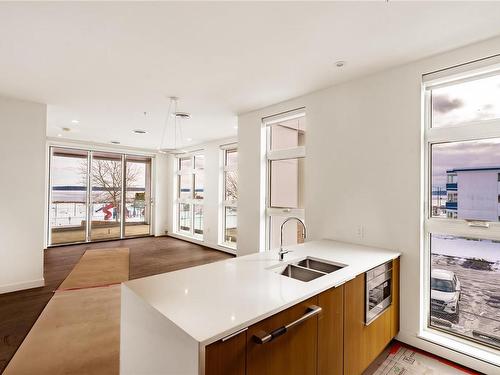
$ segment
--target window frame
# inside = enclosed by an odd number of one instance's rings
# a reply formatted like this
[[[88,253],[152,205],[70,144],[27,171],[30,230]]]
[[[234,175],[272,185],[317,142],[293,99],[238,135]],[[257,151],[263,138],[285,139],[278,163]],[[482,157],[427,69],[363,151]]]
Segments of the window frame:
[[[495,138],[500,138],[500,119],[466,122],[432,128],[432,89],[439,87],[447,86],[493,75],[500,74],[500,66],[498,65],[467,70],[461,69],[459,73],[454,73],[451,68],[448,76],[441,71],[435,79],[431,74],[423,77],[422,90],[422,110],[423,114],[422,139],[422,159],[423,163],[422,174],[422,232],[420,277],[422,289],[420,295],[420,335],[424,337],[437,335],[440,339],[452,341],[469,350],[478,350],[498,355],[499,350],[483,342],[457,335],[447,330],[432,326],[430,316],[431,293],[430,284],[432,267],[431,262],[431,234],[448,235],[473,239],[500,240],[500,222],[493,222],[477,220],[467,220],[455,218],[432,216],[432,146],[436,144],[470,141],[477,141]]]
[[[179,235],[186,236],[203,242],[204,234],[195,233],[195,206],[202,206],[203,218],[204,220],[204,206],[205,188],[204,191],[203,198],[195,198],[196,175],[200,174],[204,174],[205,169],[205,165],[201,168],[196,168],[195,159],[200,156],[204,157],[204,153],[200,150],[189,154],[182,154],[176,155],[174,160],[175,164],[174,184],[175,188],[174,201],[175,208],[174,213],[174,232]],[[185,230],[181,229],[180,222],[180,204],[185,204],[189,205],[190,216],[190,230]],[[189,198],[180,198],[181,182],[181,176],[186,176],[190,176],[191,193]],[[191,162],[191,168],[181,169],[181,161],[189,158]]]
[[[271,126],[285,121],[303,117],[306,118],[306,111],[304,107],[289,111],[273,116],[267,117],[262,119],[262,125],[265,130],[265,161],[266,175],[265,214],[265,251],[272,250],[271,245],[272,240],[271,235],[273,217],[280,218],[285,218],[293,216],[305,221],[305,208],[277,207],[271,207],[271,162],[276,160],[305,159],[306,155],[306,146],[299,146],[292,148],[275,150],[271,150]],[[305,139],[305,144],[307,144],[307,135]]]
[[[237,250],[237,240],[234,246],[230,243],[225,241],[226,223],[226,208],[234,208],[237,210],[238,203],[238,199],[226,199],[226,173],[230,172],[234,172],[238,173],[238,158],[236,166],[227,166],[227,154],[231,152],[238,152],[238,148],[237,144],[230,144],[228,145],[221,146],[221,166],[220,170],[221,188],[220,221],[220,229],[219,245],[233,250]]]

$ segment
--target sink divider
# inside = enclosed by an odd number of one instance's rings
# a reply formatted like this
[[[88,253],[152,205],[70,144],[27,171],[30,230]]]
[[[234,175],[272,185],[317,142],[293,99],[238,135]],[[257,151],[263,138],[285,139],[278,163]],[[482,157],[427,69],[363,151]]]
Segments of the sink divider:
[[[312,272],[314,272],[323,275],[327,275],[328,273],[321,271],[306,267],[298,265],[299,264],[289,263],[288,265],[302,269]]]

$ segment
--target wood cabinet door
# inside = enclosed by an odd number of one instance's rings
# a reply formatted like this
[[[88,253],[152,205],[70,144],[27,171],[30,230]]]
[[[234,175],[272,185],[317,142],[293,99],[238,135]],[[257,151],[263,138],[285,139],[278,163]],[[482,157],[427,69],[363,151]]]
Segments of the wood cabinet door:
[[[266,343],[259,343],[257,337],[262,337],[275,330],[299,319],[312,310],[308,308],[318,305],[318,295],[268,318],[249,327],[247,334],[247,375],[313,375],[317,373],[318,321],[318,315],[314,315],[289,329],[281,335]]]
[[[393,300],[391,306],[367,326],[365,324],[365,274],[361,274],[344,285],[344,362],[344,375],[360,375],[377,357],[391,341],[399,329],[399,259],[393,262],[392,292]]]
[[[205,349],[205,375],[245,375],[246,369],[246,331],[243,331],[238,334],[227,339],[223,339],[209,345]]]
[[[344,318],[343,304],[344,300],[344,285],[338,287],[330,289],[322,293],[318,297],[318,305],[322,308],[322,312],[318,318],[318,375],[343,375],[343,356],[344,334],[343,330]]]

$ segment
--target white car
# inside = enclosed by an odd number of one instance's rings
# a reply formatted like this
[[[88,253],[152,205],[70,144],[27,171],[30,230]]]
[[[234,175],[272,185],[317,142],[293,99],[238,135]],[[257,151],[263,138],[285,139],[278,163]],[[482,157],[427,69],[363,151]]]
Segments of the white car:
[[[459,318],[459,302],[461,295],[461,286],[459,281],[454,272],[440,269],[433,269],[431,273],[431,314],[440,318],[453,321],[454,322],[458,322]]]

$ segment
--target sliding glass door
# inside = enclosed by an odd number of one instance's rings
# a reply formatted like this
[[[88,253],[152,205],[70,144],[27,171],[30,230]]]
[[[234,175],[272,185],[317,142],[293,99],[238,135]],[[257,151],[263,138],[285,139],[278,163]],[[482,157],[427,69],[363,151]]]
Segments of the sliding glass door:
[[[125,226],[124,228],[126,237],[145,235],[150,234],[151,206],[151,158],[145,157],[127,155],[125,167],[126,174],[125,183]]]
[[[121,238],[121,232],[122,180],[122,170],[123,166],[122,159],[122,155],[111,153],[99,153],[93,151],[90,174],[91,194],[90,215],[91,219],[90,236],[90,240],[100,240]]]
[[[87,193],[88,176],[87,165],[89,156],[87,151],[58,148],[53,148],[51,153],[50,170],[50,207],[49,234],[50,244],[57,244],[86,241]]]
[[[50,174],[49,245],[54,245],[116,239],[138,236],[150,235],[151,230],[152,208],[151,189],[152,157],[55,147],[51,147]]]

